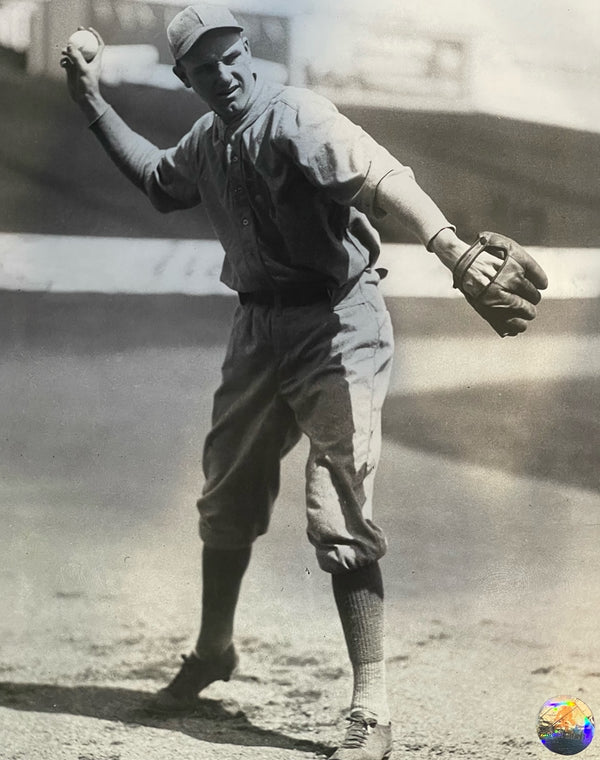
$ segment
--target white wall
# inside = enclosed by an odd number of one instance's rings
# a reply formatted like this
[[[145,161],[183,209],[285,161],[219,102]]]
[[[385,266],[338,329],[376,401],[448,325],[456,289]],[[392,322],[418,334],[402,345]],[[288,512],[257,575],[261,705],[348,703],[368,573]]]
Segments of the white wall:
[[[11,234],[0,234],[0,289],[32,291],[65,292],[217,294],[232,294],[218,281],[223,253],[220,244],[215,241],[74,237]],[[458,293],[452,289],[450,275],[433,254],[427,253],[421,245],[384,245],[379,265],[389,268],[389,274],[383,283],[384,293],[389,296],[458,297]],[[550,298],[600,298],[600,251],[587,249],[553,249],[531,248],[531,252],[547,272],[551,283],[545,295]]]

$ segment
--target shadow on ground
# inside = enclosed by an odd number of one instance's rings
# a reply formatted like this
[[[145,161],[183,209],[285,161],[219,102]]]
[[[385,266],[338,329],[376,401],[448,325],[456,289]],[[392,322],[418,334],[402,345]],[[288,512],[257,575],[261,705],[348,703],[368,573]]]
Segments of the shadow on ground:
[[[564,483],[569,485],[600,491],[600,475],[597,464],[600,447],[600,379],[592,377],[522,382],[507,385],[478,385],[450,391],[422,392],[389,398],[383,418],[384,434],[401,444],[521,475],[532,476]]]
[[[174,717],[164,717],[151,714],[143,707],[149,696],[147,692],[120,688],[92,686],[63,686],[59,685],[0,682],[0,706],[15,710],[91,717],[103,720],[179,732],[204,742],[252,747],[268,747],[302,751],[315,754],[327,754],[332,748],[320,743],[290,737],[276,731],[263,729],[252,724],[243,711],[236,708],[230,709],[222,702],[215,700],[199,699],[197,707],[193,712]]]

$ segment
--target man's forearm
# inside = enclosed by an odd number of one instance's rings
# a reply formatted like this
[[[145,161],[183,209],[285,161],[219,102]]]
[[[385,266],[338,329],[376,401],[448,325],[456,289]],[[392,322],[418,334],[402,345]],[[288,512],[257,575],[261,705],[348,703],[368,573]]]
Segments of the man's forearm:
[[[451,244],[454,240],[460,242],[454,233],[454,228],[430,196],[424,192],[414,179],[412,173],[392,171],[382,179],[377,188],[376,197],[376,207],[380,213],[389,215],[400,223],[429,249],[434,251],[438,256],[446,251],[446,258],[451,255]],[[453,235],[441,234],[445,229]],[[434,240],[437,241],[436,248],[432,247]]]
[[[110,157],[120,170],[137,186],[147,193],[147,181],[162,154],[161,150],[130,128],[103,98],[99,97],[90,103],[87,109],[82,108],[85,114],[91,117],[89,126],[101,143]]]
[[[392,172],[383,179],[377,190],[377,207],[397,220],[417,237],[450,271],[454,271],[457,262],[470,246],[458,237],[453,226],[432,199],[420,187],[409,174],[403,174]],[[470,268],[466,284],[467,288],[472,284],[479,286],[484,285],[494,278],[498,265],[498,259],[487,253],[478,258]]]
[[[99,92],[90,94],[79,102],[78,104],[88,123],[90,125],[98,119],[109,107],[109,105]]]
[[[61,66],[66,70],[69,93],[86,118],[89,126],[120,171],[148,196],[154,207],[163,212],[189,207],[200,202],[196,187],[173,193],[163,188],[159,164],[165,153],[129,127],[116,113],[103,97],[100,91],[100,79],[104,42],[98,33],[90,28],[98,41],[98,51],[91,61],[86,61],[79,49],[70,42],[62,52]]]

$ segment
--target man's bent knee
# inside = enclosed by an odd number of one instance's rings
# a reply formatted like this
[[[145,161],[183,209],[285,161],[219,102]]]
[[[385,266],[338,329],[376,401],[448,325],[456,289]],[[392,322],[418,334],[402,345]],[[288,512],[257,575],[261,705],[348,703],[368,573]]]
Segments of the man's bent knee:
[[[317,560],[321,569],[332,574],[338,574],[353,571],[375,563],[385,555],[387,548],[387,541],[380,529],[375,529],[372,541],[357,543],[315,544]]]

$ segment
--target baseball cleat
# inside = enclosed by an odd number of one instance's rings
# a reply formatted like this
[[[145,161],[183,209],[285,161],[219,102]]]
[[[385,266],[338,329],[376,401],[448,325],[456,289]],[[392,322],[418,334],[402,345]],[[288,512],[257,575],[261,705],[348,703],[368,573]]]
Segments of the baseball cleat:
[[[157,713],[169,714],[190,711],[196,707],[198,694],[209,685],[217,680],[228,681],[238,664],[238,657],[232,643],[220,656],[209,659],[200,659],[193,652],[189,655],[182,655],[183,663],[179,671],[170,683],[153,695],[147,705],[148,710]]]
[[[353,710],[347,719],[349,723],[344,741],[328,760],[386,760],[391,757],[392,747],[392,737],[391,724],[385,725],[380,725],[375,718],[366,716],[361,710]]]

